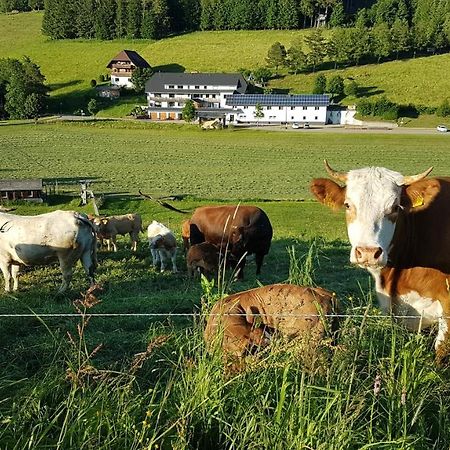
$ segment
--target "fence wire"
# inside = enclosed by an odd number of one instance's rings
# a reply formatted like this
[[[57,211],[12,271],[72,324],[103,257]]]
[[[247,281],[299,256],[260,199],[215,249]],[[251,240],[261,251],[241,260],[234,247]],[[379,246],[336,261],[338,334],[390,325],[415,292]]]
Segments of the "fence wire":
[[[382,320],[387,319],[407,319],[430,320],[428,317],[419,315],[398,315],[368,314],[282,314],[247,313],[204,313],[200,312],[196,313],[93,313],[81,313],[42,313],[4,314],[0,314],[0,319],[6,318],[78,318],[82,316],[97,317],[107,317],[111,318],[116,317],[168,317],[222,317],[226,316],[259,317],[288,318],[362,318],[378,319]],[[436,320],[444,319],[446,320],[450,319],[450,316],[436,316]]]

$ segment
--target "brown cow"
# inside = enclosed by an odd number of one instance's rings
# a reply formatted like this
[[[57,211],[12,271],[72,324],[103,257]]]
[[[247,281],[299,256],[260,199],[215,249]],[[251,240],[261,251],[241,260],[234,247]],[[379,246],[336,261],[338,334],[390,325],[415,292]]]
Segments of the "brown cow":
[[[239,262],[237,266],[237,277],[242,278],[247,254],[255,254],[256,268],[256,274],[260,273],[264,257],[268,252],[270,248],[273,232],[270,221],[265,212],[258,207],[239,205],[234,206],[229,205],[225,206],[208,206],[197,208],[190,219],[190,244],[195,245],[206,241],[219,246],[225,251],[229,251]]]
[[[220,268],[234,268],[238,262],[232,254],[226,253],[217,246],[208,242],[205,242],[193,245],[189,249],[186,259],[188,274],[190,276],[195,275],[196,270],[209,278],[218,273]]]
[[[317,342],[323,335],[325,331],[325,322],[323,316],[333,314],[334,298],[332,293],[323,289],[286,284],[274,284],[234,294],[224,298],[216,303],[211,311],[204,334],[205,341],[209,350],[214,349],[214,343],[218,336],[222,338],[221,344],[225,357],[234,357],[241,358],[250,352],[255,348],[264,347],[270,342],[270,335],[266,329],[277,331],[286,338],[291,339],[307,335],[313,337]]]
[[[112,243],[113,250],[117,252],[116,237],[118,235],[124,235],[129,234],[131,239],[131,249],[136,252],[139,234],[142,230],[142,220],[140,214],[126,214],[126,215],[103,217],[98,217],[94,219],[94,223],[98,228],[97,235],[100,240],[106,240],[108,251],[110,251],[110,246]]]

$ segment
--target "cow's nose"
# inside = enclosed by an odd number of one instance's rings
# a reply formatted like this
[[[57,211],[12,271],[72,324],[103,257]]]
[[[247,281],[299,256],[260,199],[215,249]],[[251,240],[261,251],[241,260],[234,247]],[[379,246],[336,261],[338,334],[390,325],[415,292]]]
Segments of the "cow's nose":
[[[383,251],[381,247],[365,247],[359,246],[355,248],[355,255],[357,264],[365,265],[369,266],[378,265],[381,256]]]

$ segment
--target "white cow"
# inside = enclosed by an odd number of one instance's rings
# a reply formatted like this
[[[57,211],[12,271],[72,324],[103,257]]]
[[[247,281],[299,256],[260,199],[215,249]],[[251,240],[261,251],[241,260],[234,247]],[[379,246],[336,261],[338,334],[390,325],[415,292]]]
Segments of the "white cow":
[[[147,231],[149,244],[152,257],[152,263],[155,268],[159,261],[161,265],[160,269],[162,273],[165,268],[165,261],[170,258],[172,261],[172,269],[175,274],[177,271],[176,262],[177,244],[176,239],[171,230],[161,223],[154,220],[148,227]]]
[[[58,260],[64,278],[59,292],[65,291],[69,286],[73,272],[73,268],[77,261],[81,261],[91,284],[94,284],[94,273],[97,265],[96,252],[96,237],[93,225],[85,216],[73,211],[55,211],[50,213],[34,216],[22,216],[4,213],[0,213],[0,268],[4,276],[6,293],[10,291],[12,277],[14,290],[18,290],[18,277],[20,266],[27,266],[44,265]]]

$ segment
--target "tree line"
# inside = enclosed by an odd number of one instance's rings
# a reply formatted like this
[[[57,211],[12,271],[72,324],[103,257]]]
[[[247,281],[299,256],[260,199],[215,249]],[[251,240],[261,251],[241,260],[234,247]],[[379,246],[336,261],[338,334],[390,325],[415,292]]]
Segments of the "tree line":
[[[0,12],[23,11],[42,10],[44,6],[44,0],[0,0]]]

